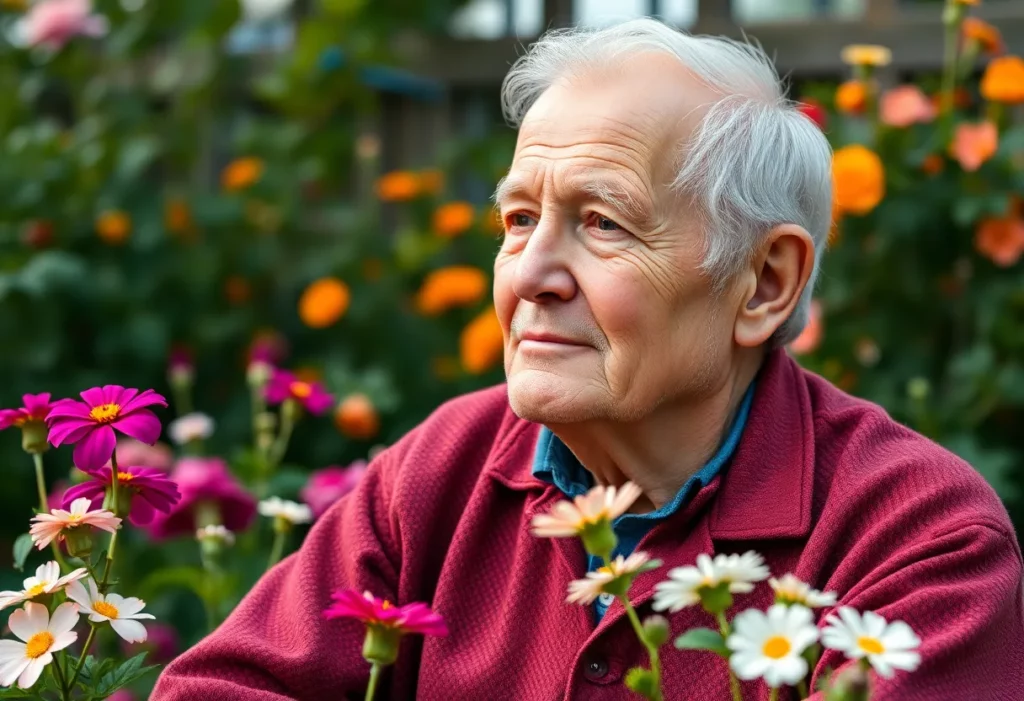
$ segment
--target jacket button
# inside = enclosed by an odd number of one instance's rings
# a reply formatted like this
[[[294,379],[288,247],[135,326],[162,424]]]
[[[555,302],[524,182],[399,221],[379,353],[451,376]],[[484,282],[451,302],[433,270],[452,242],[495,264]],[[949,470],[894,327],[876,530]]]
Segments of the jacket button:
[[[585,663],[584,672],[584,676],[591,681],[597,681],[601,680],[608,675],[609,669],[608,663],[604,659],[598,658],[592,658]]]

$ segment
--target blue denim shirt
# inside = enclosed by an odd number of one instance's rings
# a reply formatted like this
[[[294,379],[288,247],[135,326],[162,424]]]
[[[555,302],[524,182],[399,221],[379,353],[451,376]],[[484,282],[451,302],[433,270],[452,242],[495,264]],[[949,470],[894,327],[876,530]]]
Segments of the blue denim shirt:
[[[725,469],[738,444],[747,420],[754,393],[754,383],[751,384],[743,398],[729,431],[718,450],[700,470],[689,478],[671,501],[655,511],[639,514],[626,513],[614,520],[612,526],[619,542],[612,557],[631,554],[642,538],[656,525],[681,509],[699,490]],[[542,426],[535,452],[532,474],[539,479],[554,485],[570,499],[583,494],[593,486],[592,477],[564,443],[547,428]],[[609,595],[603,595],[594,603],[598,621],[602,618],[612,600]],[[588,570],[596,569],[602,564],[598,558],[588,555]]]

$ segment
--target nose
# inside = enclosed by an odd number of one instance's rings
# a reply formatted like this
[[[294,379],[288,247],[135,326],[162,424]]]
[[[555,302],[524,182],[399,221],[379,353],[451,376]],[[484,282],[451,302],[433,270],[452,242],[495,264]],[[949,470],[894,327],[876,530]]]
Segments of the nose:
[[[542,215],[517,259],[514,277],[513,290],[520,299],[537,303],[543,303],[572,300],[577,291],[577,285],[568,265],[571,258],[571,235],[565,235],[563,229],[569,224],[556,215]]]

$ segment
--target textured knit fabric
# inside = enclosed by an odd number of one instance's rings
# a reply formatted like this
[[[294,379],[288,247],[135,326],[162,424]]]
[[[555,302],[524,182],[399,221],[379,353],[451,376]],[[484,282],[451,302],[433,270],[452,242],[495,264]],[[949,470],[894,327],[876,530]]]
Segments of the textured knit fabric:
[[[375,459],[360,486],[320,518],[299,550],[267,573],[219,629],[165,668],[151,701],[330,701],[362,698],[370,669],[360,654],[364,630],[356,620],[323,620],[331,591],[344,586],[368,591],[397,603],[427,601],[448,620],[450,636],[405,639],[398,662],[386,673],[377,699],[551,701],[633,699],[621,683],[627,669],[647,661],[618,602],[597,625],[586,607],[562,604],[568,583],[583,574],[585,559],[577,539],[539,539],[529,533],[530,518],[551,508],[562,492],[530,474],[539,426],[517,418],[509,408],[504,386],[455,399]],[[729,470],[702,489],[685,507],[649,532],[638,547],[665,562],[664,568],[639,576],[631,592],[642,616],[649,613],[654,587],[671,567],[693,564],[697,555],[759,550],[775,574],[790,572],[817,588],[837,592],[840,604],[906,621],[922,638],[920,669],[877,684],[876,701],[1024,700],[1024,597],[1021,554],[1005,510],[992,489],[970,466],[931,442],[892,421],[879,407],[846,395],[775,350],[761,373],[747,425]],[[710,701],[730,698],[725,663],[714,654],[665,647],[662,659],[667,700]],[[698,607],[669,616],[673,633],[715,623]],[[738,607],[769,607],[773,593],[765,583],[737,600]],[[826,668],[843,665],[842,655],[829,650],[816,669],[811,688]],[[768,697],[763,683],[744,683],[745,700]]]
[[[753,381],[744,394],[730,428],[715,453],[702,468],[689,478],[672,499],[657,510],[639,514],[627,513],[614,520],[612,524],[618,543],[611,556],[626,556],[633,552],[642,538],[656,525],[678,511],[700,487],[706,486],[726,468],[739,442],[748,417],[755,386]],[[541,426],[531,474],[539,479],[554,485],[569,499],[583,494],[593,486],[593,478],[567,446],[549,429]],[[596,620],[602,618],[614,597],[604,593],[593,603]],[[589,554],[587,558],[587,570],[593,570],[605,563],[598,557]]]

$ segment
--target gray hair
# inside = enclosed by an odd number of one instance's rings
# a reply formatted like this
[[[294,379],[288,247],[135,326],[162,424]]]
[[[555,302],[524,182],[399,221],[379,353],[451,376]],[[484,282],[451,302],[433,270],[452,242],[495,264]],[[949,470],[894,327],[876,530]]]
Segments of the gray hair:
[[[518,128],[532,105],[549,86],[576,70],[605,65],[623,57],[652,52],[669,53],[722,97],[709,107],[687,144],[680,144],[680,155],[685,157],[671,188],[693,199],[707,231],[702,270],[710,276],[718,293],[746,265],[768,231],[777,224],[792,223],[807,229],[815,244],[814,270],[792,315],[776,332],[770,342],[778,347],[794,339],[806,325],[813,290],[831,223],[831,149],[821,130],[785,97],[785,89],[772,62],[759,46],[719,37],[689,35],[653,19],[643,18],[600,29],[571,28],[548,31],[515,62],[502,84],[502,108],[507,122]]]

